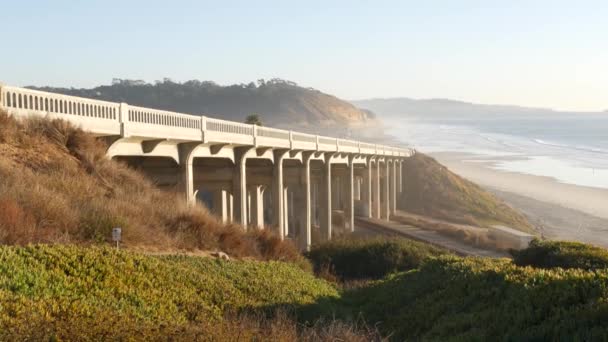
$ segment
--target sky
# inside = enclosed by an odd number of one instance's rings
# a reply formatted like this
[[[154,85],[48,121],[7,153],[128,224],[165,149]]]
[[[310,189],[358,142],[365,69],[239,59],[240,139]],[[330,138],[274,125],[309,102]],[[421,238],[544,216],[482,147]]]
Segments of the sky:
[[[0,18],[4,28],[0,37],[0,82],[16,86],[39,85],[89,87],[110,83],[113,78],[140,79],[150,82],[168,77],[175,81],[212,80],[220,84],[246,83],[260,79],[282,78],[350,100],[381,97],[444,98],[491,104],[506,104],[583,111],[608,109],[608,1],[490,1],[445,0],[441,1],[314,1],[173,1],[57,0],[53,1],[5,0],[1,3]]]

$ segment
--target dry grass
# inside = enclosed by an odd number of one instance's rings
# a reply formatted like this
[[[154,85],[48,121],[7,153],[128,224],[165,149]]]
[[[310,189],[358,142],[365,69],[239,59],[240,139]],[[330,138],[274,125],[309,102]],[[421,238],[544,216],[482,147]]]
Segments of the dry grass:
[[[116,319],[111,313],[98,315],[93,317],[73,316],[66,312],[66,318],[59,320],[49,320],[43,317],[34,318],[28,325],[17,325],[0,333],[1,336],[11,339],[16,338],[20,340],[67,340],[90,341],[106,340],[145,341],[274,341],[283,342],[299,341],[308,342],[336,342],[340,341],[363,342],[386,341],[376,327],[367,325],[363,320],[348,323],[334,319],[326,320],[320,319],[310,325],[299,324],[293,315],[280,311],[271,316],[267,316],[260,313],[242,314],[227,314],[224,319],[216,321],[202,321],[185,325],[171,323],[156,325],[134,319]]]
[[[246,232],[238,225],[221,223],[203,207],[189,207],[178,193],[160,191],[141,174],[124,165],[109,159],[105,155],[106,147],[104,143],[63,121],[38,118],[17,120],[0,111],[0,243],[9,244],[48,243],[107,243],[113,227],[122,227],[124,245],[142,250],[148,248],[155,251],[170,250],[221,250],[233,256],[304,262],[297,250],[291,243],[281,241],[268,231],[256,231]]]

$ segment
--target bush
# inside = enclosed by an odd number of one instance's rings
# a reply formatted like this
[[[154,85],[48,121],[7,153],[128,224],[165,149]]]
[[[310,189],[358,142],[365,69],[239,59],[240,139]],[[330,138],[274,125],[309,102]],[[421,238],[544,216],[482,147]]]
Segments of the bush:
[[[37,245],[25,247],[0,247],[0,340],[48,340],[52,338],[78,340],[127,340],[136,336],[142,340],[169,340],[173,337],[182,340],[197,340],[196,336],[221,336],[233,340],[249,336],[267,339],[275,339],[272,330],[261,331],[264,325],[252,326],[253,320],[245,321],[248,331],[239,331],[237,324],[242,315],[261,315],[271,310],[315,303],[318,299],[336,297],[338,293],[334,287],[291,264],[279,262],[237,261],[225,261],[209,258],[185,256],[150,256],[107,248],[87,248],[72,246]],[[296,323],[283,322],[291,324],[289,328],[296,332]],[[226,315],[237,322],[225,322]],[[267,327],[271,325],[280,321],[268,321]]]
[[[601,248],[578,242],[556,241],[544,241],[536,239],[531,242],[529,247],[520,251],[511,251],[515,264],[522,266],[529,266],[549,269],[559,267],[567,269],[576,268],[587,270],[604,269],[608,268],[608,250]]]
[[[508,259],[470,258],[442,256],[429,259],[419,269],[393,274],[368,286],[343,293],[341,297],[316,306],[317,311],[307,312],[314,316],[335,314],[338,319],[360,315],[368,322],[377,322],[382,333],[397,341],[409,340],[418,341],[430,340],[435,341],[548,341],[552,340],[575,341],[587,341],[606,340],[608,336],[608,270],[587,271],[579,269],[556,269],[548,270],[517,266]]]
[[[330,241],[313,247],[306,255],[312,262],[316,272],[320,273],[328,271],[343,280],[362,279],[374,279],[382,277],[392,272],[409,270],[419,267],[421,263],[429,257],[444,254],[445,250],[420,242],[405,239],[393,238],[383,238],[365,239],[345,238]]]

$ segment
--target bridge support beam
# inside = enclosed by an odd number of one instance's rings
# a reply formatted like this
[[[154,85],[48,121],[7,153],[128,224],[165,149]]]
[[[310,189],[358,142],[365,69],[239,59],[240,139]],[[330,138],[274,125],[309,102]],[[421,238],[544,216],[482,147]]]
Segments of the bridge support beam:
[[[248,211],[247,180],[246,166],[247,154],[251,149],[251,147],[246,147],[242,148],[235,149],[235,171],[233,179],[233,194],[235,198],[236,205],[234,209],[236,217],[236,221],[242,224],[245,229],[247,228],[248,220],[247,215]]]
[[[321,219],[320,226],[322,239],[325,241],[330,240],[332,235],[332,184],[331,159],[334,153],[326,153],[324,157],[325,161],[321,186],[320,213]]]
[[[306,152],[303,156],[303,164],[302,181],[304,193],[303,199],[304,209],[302,214],[303,216],[301,227],[299,243],[301,250],[309,250],[312,242],[312,211],[311,188],[311,161],[312,153]]]
[[[390,197],[391,199],[390,192],[390,172],[391,164],[390,160],[385,160],[384,177],[385,175],[384,188],[384,194],[383,192],[384,199],[384,203],[382,216],[386,221],[390,221]]]
[[[187,203],[191,205],[195,204],[194,182],[193,163],[193,152],[195,148],[200,144],[196,143],[185,143],[178,146],[179,161],[181,173],[181,187],[183,192],[184,192]]]
[[[263,215],[264,209],[263,199],[264,187],[260,185],[249,185],[249,196],[250,220],[250,224],[254,227],[260,228],[264,228],[264,219]]]
[[[367,208],[366,216],[369,218],[373,218],[372,196],[373,174],[372,162],[372,158],[368,156],[367,161],[366,168],[364,171],[363,190],[362,194],[363,198],[362,197],[363,202]]]
[[[212,212],[219,217],[223,223],[227,223],[231,220],[229,216],[229,209],[230,194],[227,190],[223,189],[218,189],[213,192],[213,205]]]
[[[355,194],[354,192],[355,188],[354,165],[354,155],[350,155],[348,159],[349,164],[348,167],[346,186],[347,187],[346,196],[345,222],[350,232],[354,232],[354,200]]]
[[[285,212],[284,205],[285,201],[284,190],[284,176],[283,161],[285,156],[288,151],[286,150],[278,150],[274,151],[273,186],[273,212],[274,220],[273,224],[277,227],[278,234],[281,240],[285,239],[287,229],[285,225],[285,220],[284,216]]]
[[[374,201],[373,205],[374,209],[374,217],[381,220],[381,198],[380,194],[381,190],[380,185],[381,185],[381,181],[380,177],[381,173],[381,164],[379,158],[376,161],[376,168],[374,177],[374,181],[375,185],[373,189],[373,195]]]
[[[397,167],[398,161],[394,159],[392,162],[391,175],[391,180],[390,184],[391,192],[391,197],[390,214],[393,215],[395,214],[397,208],[396,204],[397,198]]]

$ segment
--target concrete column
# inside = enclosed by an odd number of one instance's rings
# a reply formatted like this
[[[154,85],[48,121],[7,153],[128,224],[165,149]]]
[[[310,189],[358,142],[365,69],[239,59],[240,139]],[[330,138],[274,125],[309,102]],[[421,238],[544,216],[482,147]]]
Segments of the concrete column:
[[[236,202],[235,211],[237,221],[240,222],[245,229],[248,223],[247,216],[248,203],[247,198],[246,166],[247,153],[250,148],[246,148],[244,149],[235,151],[235,172],[233,180],[233,194]]]
[[[403,192],[402,177],[402,172],[403,160],[399,160],[398,164],[397,177],[397,190],[399,194]]]
[[[195,204],[196,199],[194,195],[193,166],[191,161],[188,160],[180,164],[181,171],[182,175],[182,183],[183,191],[185,192],[185,196],[187,203],[191,205]]]
[[[187,143],[178,145],[179,163],[180,165],[181,179],[180,181],[182,190],[186,199],[187,203],[193,205],[196,201],[194,192],[193,161],[193,153],[194,149],[198,146],[198,143]]]
[[[273,224],[277,227],[278,234],[281,240],[283,240],[286,234],[286,229],[284,215],[284,201],[285,203],[283,187],[284,189],[283,170],[283,161],[284,157],[287,152],[286,150],[280,150],[278,151],[274,151],[274,164],[273,176],[274,180],[273,185],[273,210],[274,220]]]
[[[220,217],[222,222],[225,223],[229,222],[229,192],[224,189],[220,189],[213,192],[213,206],[212,210],[214,214]]]
[[[398,162],[397,160],[393,160],[393,166],[391,170],[391,214],[395,214],[397,207],[397,168]]]
[[[321,220],[320,224],[322,239],[325,240],[330,240],[332,232],[332,188],[331,165],[331,159],[334,153],[325,153],[325,161],[321,191],[320,212]]]
[[[385,170],[384,175],[385,173],[384,192],[384,196],[385,204],[383,208],[384,212],[383,213],[383,218],[388,221],[390,220],[390,210],[391,206],[390,201],[391,198],[390,193],[390,170],[391,166],[389,160],[385,160]]]
[[[370,157],[367,161],[367,169],[365,170],[364,189],[364,196],[363,200],[367,205],[367,216],[371,218],[373,217],[372,196],[373,173],[372,164],[372,158]]]
[[[264,209],[263,196],[264,187],[260,185],[254,185],[250,187],[250,211],[251,215],[250,220],[252,226],[259,228],[264,228],[264,220],[263,213]]]
[[[227,221],[230,222],[234,222],[235,217],[235,213],[234,198],[233,193],[227,191],[226,196],[226,203],[228,219]]]
[[[381,188],[380,190],[381,180],[380,182],[381,176],[380,178],[381,171],[380,160],[378,159],[377,158],[376,163],[375,183],[374,192],[374,217],[378,219],[382,218],[381,217],[381,200],[380,196]]]
[[[284,236],[288,236],[290,235],[289,222],[289,209],[290,199],[289,195],[288,188],[289,187],[285,186],[283,188],[283,217],[284,221],[283,225],[284,229]]]
[[[354,184],[355,180],[354,175],[354,155],[350,155],[348,159],[349,160],[347,182],[346,181],[347,191],[346,202],[345,220],[351,232],[354,232],[354,189],[355,185]]]
[[[310,160],[312,153],[303,153],[303,166],[302,181],[304,193],[304,207],[302,225],[303,231],[300,232],[300,248],[303,250],[309,250],[312,242],[311,232],[312,224],[312,212],[311,189],[311,180],[310,173],[311,175]]]

